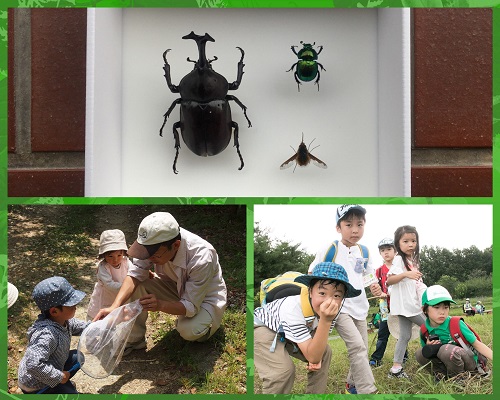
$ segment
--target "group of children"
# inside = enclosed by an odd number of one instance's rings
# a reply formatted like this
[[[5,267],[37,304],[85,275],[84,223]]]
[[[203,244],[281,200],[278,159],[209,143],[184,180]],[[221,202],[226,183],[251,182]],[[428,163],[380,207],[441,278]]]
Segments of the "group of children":
[[[71,337],[80,335],[95,317],[101,308],[108,307],[112,304],[128,271],[131,262],[127,256],[127,246],[124,233],[119,229],[105,231],[100,235],[99,260],[97,268],[97,281],[90,299],[86,321],[75,318],[76,306],[85,298],[85,293],[74,289],[64,277],[50,277],[37,284],[33,291],[32,296],[41,313],[36,321],[28,330],[28,344],[18,369],[18,385],[23,393],[63,394],[78,393],[76,387],[70,379],[78,370],[80,366],[76,350],[70,350]]]
[[[256,369],[262,381],[262,392],[266,394],[286,394],[291,392],[295,376],[295,365],[289,357],[294,357],[306,362],[308,383],[306,393],[326,393],[328,374],[333,351],[328,343],[328,334],[335,328],[346,345],[349,362],[349,369],[346,379],[346,394],[367,394],[378,393],[371,367],[380,366],[388,342],[389,332],[386,314],[380,321],[378,339],[375,352],[368,358],[368,346],[367,319],[369,304],[364,288],[369,287],[372,296],[382,299],[380,304],[398,318],[399,334],[394,353],[393,364],[388,373],[389,378],[408,378],[403,366],[414,323],[428,334],[421,337],[421,347],[415,355],[417,362],[438,377],[451,377],[465,371],[477,371],[479,367],[478,359],[481,355],[492,361],[492,350],[478,339],[468,325],[461,321],[459,325],[461,333],[474,350],[458,345],[450,333],[450,304],[454,302],[446,289],[438,284],[428,287],[424,284],[419,267],[419,238],[416,229],[410,226],[399,227],[395,232],[394,239],[383,239],[379,244],[379,250],[384,260],[384,265],[375,271],[359,242],[364,232],[366,209],[358,205],[342,205],[336,211],[336,229],[342,239],[317,254],[307,273],[294,279],[307,286],[309,301],[314,311],[314,318],[305,318],[300,294],[281,298],[254,309],[254,360]],[[331,249],[335,247],[333,259]]]

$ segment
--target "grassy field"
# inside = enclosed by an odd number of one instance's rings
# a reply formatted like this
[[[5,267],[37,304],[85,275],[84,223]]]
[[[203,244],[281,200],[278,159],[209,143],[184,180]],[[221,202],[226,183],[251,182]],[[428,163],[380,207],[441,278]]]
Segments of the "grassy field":
[[[473,377],[460,382],[455,379],[444,380],[436,383],[431,375],[421,368],[414,358],[414,354],[420,344],[418,339],[410,341],[408,348],[410,358],[405,366],[405,370],[411,379],[394,379],[388,378],[388,371],[392,365],[392,362],[396,340],[391,335],[383,360],[383,365],[373,370],[376,385],[380,393],[389,394],[479,394],[492,394],[492,377],[485,379],[480,379]],[[344,343],[334,330],[331,335],[329,342],[334,354],[330,368],[330,377],[327,393],[345,393],[345,380],[349,366],[346,348]],[[492,348],[493,330],[493,318],[491,314],[466,317],[466,322],[470,324],[479,335],[484,343]],[[304,363],[294,359],[296,366],[296,378],[292,393],[300,394],[305,392],[307,377]],[[377,335],[377,330],[373,329],[369,334],[369,355],[375,350]],[[457,300],[458,305],[453,307],[450,312],[451,315],[462,315],[461,305],[466,301],[462,300]],[[480,298],[487,309],[491,310],[492,298]],[[256,375],[255,382],[255,393],[261,393],[261,383]],[[370,314],[377,311],[375,306],[370,308]]]
[[[31,298],[31,293],[36,283],[50,276],[64,276],[76,288],[88,294],[77,310],[77,317],[84,319],[89,298],[96,280],[95,266],[100,233],[107,229],[121,229],[125,234],[129,246],[135,240],[140,221],[153,211],[170,211],[181,226],[209,241],[217,249],[228,291],[228,304],[221,328],[206,344],[185,342],[174,329],[175,318],[163,313],[150,313],[147,328],[148,347],[146,351],[134,351],[117,366],[115,380],[106,386],[104,382],[90,379],[80,371],[74,378],[81,393],[246,393],[246,209],[239,206],[110,206],[104,205],[76,206],[9,206],[8,225],[8,279],[19,288],[19,300],[9,309],[8,332],[8,384],[10,392],[17,393],[17,369],[26,345],[26,330],[36,319],[39,312]]]

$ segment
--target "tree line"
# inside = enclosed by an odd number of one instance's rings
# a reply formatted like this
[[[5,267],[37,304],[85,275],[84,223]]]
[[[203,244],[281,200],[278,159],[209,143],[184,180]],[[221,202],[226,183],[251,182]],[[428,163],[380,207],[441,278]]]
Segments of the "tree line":
[[[452,296],[458,299],[467,297],[492,296],[492,246],[482,251],[475,246],[462,249],[455,249],[451,250],[435,246],[424,246],[420,252],[420,265],[424,281],[428,286],[438,284],[445,286],[450,292]],[[269,235],[269,231],[256,224],[254,231],[254,285],[255,295],[259,292],[261,281],[287,271],[296,271],[306,273],[309,266],[315,256],[301,249],[301,244],[285,240],[274,239]]]

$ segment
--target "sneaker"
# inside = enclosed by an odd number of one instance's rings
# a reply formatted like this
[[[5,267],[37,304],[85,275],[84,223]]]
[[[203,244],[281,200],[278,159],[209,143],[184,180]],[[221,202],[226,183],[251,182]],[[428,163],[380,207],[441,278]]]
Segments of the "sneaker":
[[[346,394],[357,394],[357,391],[355,386],[353,385],[349,385],[351,384],[346,383]]]
[[[369,364],[372,368],[377,368],[381,366],[382,365],[382,361],[380,360],[371,360],[370,359]]]
[[[390,369],[388,374],[388,378],[398,378],[409,379],[409,376],[405,373],[403,369],[402,368],[397,371],[398,372],[393,372],[392,369]]]
[[[125,347],[123,354],[123,356],[127,356],[129,354],[134,350],[136,350],[143,349],[147,347],[147,345],[145,341],[143,341],[139,342],[133,343]]]

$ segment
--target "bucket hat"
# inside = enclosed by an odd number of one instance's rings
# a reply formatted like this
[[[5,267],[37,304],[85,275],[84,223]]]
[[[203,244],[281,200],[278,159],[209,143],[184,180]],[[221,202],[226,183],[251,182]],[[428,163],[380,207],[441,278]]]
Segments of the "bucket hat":
[[[149,258],[158,248],[149,248],[145,247],[165,242],[175,238],[180,233],[180,229],[179,225],[173,216],[167,212],[155,212],[144,218],[139,226],[137,239],[128,250],[128,255],[131,257],[143,260]]]
[[[422,296],[422,305],[430,305],[432,306],[445,301],[449,301],[455,304],[457,303],[453,300],[450,294],[447,289],[440,285],[434,285],[427,288],[424,292]]]
[[[118,229],[109,230],[103,231],[100,237],[99,256],[101,256],[105,253],[111,251],[123,250],[126,251],[128,250],[124,233]]]
[[[9,282],[7,283],[8,287],[8,291],[7,289],[8,296],[7,303],[9,308],[17,301],[18,297],[18,288]]]
[[[32,296],[35,302],[41,311],[45,311],[51,308],[59,305],[64,306],[73,306],[81,302],[81,300],[86,296],[84,292],[74,289],[66,279],[62,277],[54,276],[56,277],[47,278],[36,285],[33,291]]]
[[[366,209],[363,207],[359,205],[347,204],[343,205],[342,205],[337,208],[336,217],[336,223],[338,224],[341,219],[345,217],[348,212],[352,210],[356,210],[360,211],[363,215],[366,214]]]
[[[309,287],[312,280],[324,280],[329,279],[341,282],[345,285],[347,290],[345,296],[347,298],[355,297],[361,295],[361,290],[355,289],[349,282],[348,276],[344,268],[340,265],[335,263],[329,262],[321,262],[315,266],[310,274],[305,274],[297,277],[293,280]]]
[[[388,327],[390,333],[395,339],[399,339],[400,334],[399,325],[399,320],[397,315],[393,315],[389,314],[387,321]],[[410,340],[413,340],[419,337],[420,333],[420,328],[418,325],[412,324],[412,329],[411,336]]]

